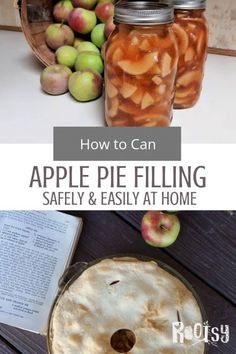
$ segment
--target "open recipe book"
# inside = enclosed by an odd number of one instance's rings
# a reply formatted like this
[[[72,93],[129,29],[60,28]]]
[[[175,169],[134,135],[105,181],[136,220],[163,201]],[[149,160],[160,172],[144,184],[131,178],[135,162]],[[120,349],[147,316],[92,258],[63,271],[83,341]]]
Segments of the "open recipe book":
[[[54,211],[0,211],[0,323],[3,323],[28,330],[38,333],[44,333],[46,329],[50,311],[58,291],[58,284],[59,280],[70,263],[82,229],[82,219],[69,215]]]

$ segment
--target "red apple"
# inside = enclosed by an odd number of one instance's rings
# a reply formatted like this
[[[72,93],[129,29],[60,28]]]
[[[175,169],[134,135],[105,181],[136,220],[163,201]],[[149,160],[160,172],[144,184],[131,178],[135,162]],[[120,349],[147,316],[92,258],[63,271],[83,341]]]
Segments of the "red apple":
[[[41,74],[40,81],[42,89],[47,93],[53,95],[59,95],[64,93],[68,91],[68,85],[69,77],[71,76],[72,72],[67,66],[59,64],[57,64],[46,67]]]
[[[69,25],[74,31],[82,34],[86,34],[92,31],[92,30],[95,26],[97,22],[97,19],[95,14],[94,11],[87,10],[82,8],[74,8],[70,13],[68,20]]]
[[[104,30],[106,38],[108,38],[110,34],[114,31],[115,27],[116,27],[113,21],[113,16],[112,16],[110,17],[109,17],[105,24],[105,28]]]
[[[169,246],[175,242],[178,236],[180,229],[180,224],[179,220],[177,216],[173,214],[168,214],[158,211],[148,211],[144,216],[142,220],[141,227],[141,231],[143,239],[150,245],[154,247],[160,247],[160,248]]]
[[[57,3],[56,4],[53,9],[53,15],[56,21],[59,22],[67,22],[67,21],[69,14],[73,8],[73,6],[70,0],[62,0]]]
[[[114,15],[114,5],[110,2],[101,2],[103,3],[98,3],[98,5],[96,7],[95,12],[97,17],[100,21],[105,23],[109,18],[110,17]]]

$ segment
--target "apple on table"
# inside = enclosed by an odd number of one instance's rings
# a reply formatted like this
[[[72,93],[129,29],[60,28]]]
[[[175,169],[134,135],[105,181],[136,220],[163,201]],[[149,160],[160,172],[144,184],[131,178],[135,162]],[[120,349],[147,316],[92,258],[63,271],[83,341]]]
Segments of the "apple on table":
[[[142,236],[146,243],[154,247],[158,247],[162,248],[167,247],[174,243],[179,235],[180,229],[180,225],[179,218],[173,213],[166,213],[159,211],[148,211],[143,217],[141,224],[141,230]]]
[[[54,95],[59,95],[64,93],[68,91],[68,82],[70,75],[71,77],[72,72],[67,66],[59,64],[57,64],[46,67],[41,74],[40,79],[41,86],[43,91],[49,94]]]
[[[70,76],[69,81],[69,90],[71,95],[77,100],[81,102],[85,102],[96,99],[97,98],[102,94],[103,80],[100,74],[97,72],[91,69],[83,69],[85,70],[75,72]]]

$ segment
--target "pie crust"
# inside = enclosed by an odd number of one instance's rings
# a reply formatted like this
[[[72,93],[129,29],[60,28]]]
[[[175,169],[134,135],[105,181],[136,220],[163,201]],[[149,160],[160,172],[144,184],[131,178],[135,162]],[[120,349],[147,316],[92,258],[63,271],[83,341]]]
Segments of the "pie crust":
[[[193,326],[197,323],[202,323],[202,316],[198,303],[194,296],[180,280],[162,268],[155,261],[142,261],[132,257],[118,257],[120,258],[105,259],[86,269],[69,287],[61,296],[54,309],[51,321],[51,350],[53,354],[118,354],[111,346],[111,336],[120,329],[129,329],[135,334],[136,342],[128,354],[204,354],[204,344],[194,339],[190,340],[185,340],[184,344],[173,343],[172,328],[172,323],[181,320],[185,326]]]

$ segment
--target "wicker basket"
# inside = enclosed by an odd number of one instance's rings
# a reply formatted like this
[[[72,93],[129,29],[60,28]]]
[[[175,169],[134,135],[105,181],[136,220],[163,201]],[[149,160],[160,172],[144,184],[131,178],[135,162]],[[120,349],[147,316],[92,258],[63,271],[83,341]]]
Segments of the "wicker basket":
[[[45,38],[45,31],[49,24],[53,23],[53,18],[52,13],[54,2],[53,0],[22,0],[21,7],[21,15],[22,29],[29,44],[37,58],[45,65],[47,66],[55,63],[55,55],[53,51],[46,45]]]

